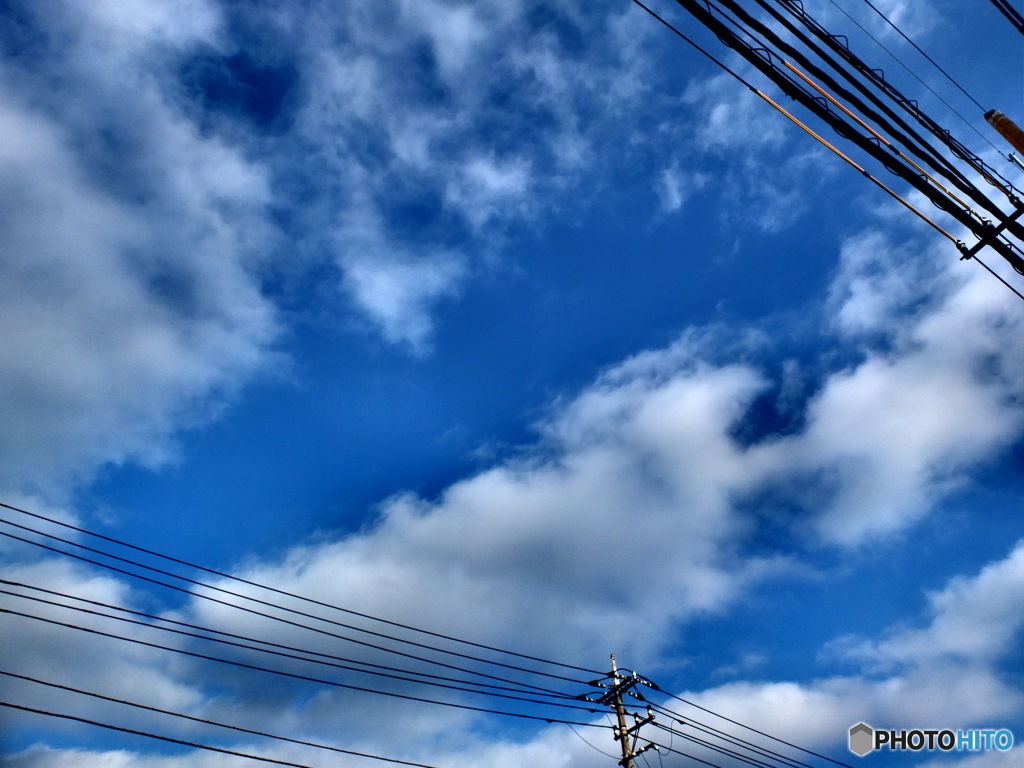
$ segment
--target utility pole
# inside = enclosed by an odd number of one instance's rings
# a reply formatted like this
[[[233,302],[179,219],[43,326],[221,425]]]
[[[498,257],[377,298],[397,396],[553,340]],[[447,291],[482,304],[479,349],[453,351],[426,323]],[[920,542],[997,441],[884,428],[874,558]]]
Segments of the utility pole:
[[[635,673],[625,676],[619,672],[614,654],[611,654],[612,669],[607,678],[608,684],[597,681],[591,683],[597,687],[608,689],[606,693],[596,700],[585,697],[588,701],[603,704],[610,707],[616,715],[617,725],[613,730],[614,737],[620,744],[622,755],[619,765],[623,768],[635,768],[634,758],[654,747],[651,743],[636,751],[639,728],[655,719],[649,706],[646,717],[642,719],[635,714],[627,712],[622,695],[642,681]],[[630,713],[634,719],[634,724],[629,726],[626,719]]]

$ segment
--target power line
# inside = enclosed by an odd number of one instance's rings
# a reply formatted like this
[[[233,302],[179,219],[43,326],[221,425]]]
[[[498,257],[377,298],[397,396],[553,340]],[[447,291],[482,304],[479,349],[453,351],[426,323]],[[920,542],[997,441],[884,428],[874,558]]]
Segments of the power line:
[[[24,530],[49,539],[193,585],[307,618],[393,641],[483,663],[583,685],[582,681],[564,676],[472,656],[388,635],[283,606],[209,584],[122,557],[7,520],[0,519],[0,523]],[[491,679],[510,682],[506,679],[461,666],[454,665],[346,636],[226,601],[126,570],[115,566],[9,533],[1,530],[1,535],[116,572],[192,596],[276,621],[346,641],[405,657]],[[526,683],[519,683],[526,687],[536,687]]]
[[[907,97],[887,81],[882,71],[868,65],[851,50],[845,37],[831,34],[807,12],[801,0],[780,0],[782,7],[851,68],[855,74],[863,78],[891,100],[945,146],[958,158],[966,162],[988,182],[1002,191],[1016,205],[1022,193],[996,170],[988,165],[920,109],[917,102]],[[815,49],[832,67],[907,130],[911,130],[902,119],[897,117],[877,96],[848,72],[822,53],[819,49]],[[935,155],[951,172],[958,173],[943,157]],[[980,203],[985,196],[977,197],[971,192],[973,198]],[[758,0],[761,5],[775,11],[771,6],[766,6]],[[805,37],[801,35],[800,39],[809,44]],[[967,179],[960,175],[961,183]]]
[[[652,10],[639,0],[631,0],[638,6],[682,39],[693,47],[767,103],[868,179],[934,229],[952,242],[957,243],[956,239],[861,166],[802,122],[776,102],[751,84],[741,76]]]
[[[0,590],[0,594],[4,594],[73,611],[191,638],[263,653],[274,656],[316,664],[346,671],[480,695],[543,705],[592,712],[596,710],[574,704],[556,701],[545,702],[513,695],[467,688],[452,679],[448,682],[425,681],[399,674],[363,669],[346,664],[296,655],[272,648],[264,648],[217,637],[208,637],[204,635],[173,628],[150,624],[142,621],[75,606],[70,606],[41,598]],[[238,638],[258,643],[262,641],[196,626],[201,631]],[[308,654],[313,652],[272,643],[266,644],[280,648],[286,648]],[[549,697],[571,699],[576,697],[549,694]],[[16,614],[30,617],[30,614]]]
[[[991,0],[993,5],[1000,11],[1021,34],[1024,34],[1024,16],[1012,6],[1008,0]]]
[[[678,731],[671,727],[654,721],[653,726],[686,740],[726,756],[731,757],[749,765],[755,766],[759,768],[776,768],[776,764],[749,757],[739,752],[720,746],[701,738]]]
[[[210,720],[113,697],[35,678],[0,669],[0,675],[88,697],[128,706],[134,708],[181,719],[247,734],[348,755],[419,768],[438,768],[426,764],[381,756],[293,738]],[[46,715],[42,711],[25,708]]]
[[[173,647],[116,634],[5,608],[0,608],[0,614],[17,616],[98,636],[118,640],[145,647],[167,651],[190,657],[221,663],[239,668],[262,672],[288,678],[332,687],[422,703],[426,703],[466,710],[557,724],[571,724],[586,727],[606,728],[607,727],[585,722],[569,721],[552,717],[500,710],[448,701],[443,701],[405,694],[380,690],[261,666]]]
[[[790,742],[728,717],[696,703],[666,691],[656,686],[652,683],[652,687],[669,697],[687,705],[740,727],[802,752],[827,761],[843,768],[854,768],[848,764]],[[678,719],[685,720],[684,716],[666,708],[662,708],[667,712]]]
[[[920,110],[916,102],[911,102],[887,82],[880,70],[871,69],[845,46],[839,46],[835,36],[820,28],[803,9],[800,0],[784,0],[781,4],[835,50],[841,51],[849,67],[843,66],[805,34],[772,3],[767,0],[754,1],[870,102],[871,106],[811,61],[804,53],[781,37],[733,0],[717,0],[718,4],[730,8],[737,18],[739,27],[756,29],[766,42],[754,47],[744,46],[738,51],[792,97],[833,128],[840,136],[854,142],[860,149],[924,194],[934,205],[948,213],[977,235],[979,223],[955,207],[950,207],[947,198],[937,194],[907,165],[889,160],[873,140],[858,133],[855,127],[830,111],[828,105],[794,83],[774,62],[772,46],[792,57],[825,84],[905,146],[908,150],[945,177],[978,204],[997,216],[1003,215],[1001,210],[952,163],[894,111],[874,90],[861,81],[862,77],[899,105],[910,112],[927,131],[957,152],[957,156],[974,164],[977,170],[987,166]],[[1015,254],[997,249],[1020,270],[1024,270],[1024,260]],[[704,18],[698,17],[705,25],[720,24],[710,13]],[[1024,226],[1012,224],[1013,233],[1024,240]],[[691,0],[676,0],[696,15]]]
[[[660,751],[662,749],[669,753],[685,757],[708,766],[711,768],[723,768],[722,766],[678,749],[652,741],[651,744]]]
[[[724,22],[715,16],[711,0],[676,0],[676,2],[716,35],[724,44],[734,50],[840,135],[909,183],[937,207],[949,214],[1008,261],[1019,272],[1024,275],[1024,261],[1017,247],[1002,241],[987,238],[988,226],[953,204],[949,197],[935,189],[900,160],[889,154],[869,136],[862,135],[852,123],[830,109],[826,100],[815,97],[782,71],[768,43],[748,45]],[[889,121],[835,81],[798,50],[789,44],[731,0],[719,0],[719,5],[729,7],[739,20],[733,22],[747,35],[749,28],[756,29],[774,45],[793,57],[866,114],[891,131],[895,130]],[[909,148],[936,169],[943,168],[943,174],[980,204],[992,211],[1018,238],[1024,228],[1005,214],[961,173],[922,139],[901,134]],[[767,0],[756,0],[760,5],[882,109],[916,136],[914,132],[868,89],[788,21]],[[759,91],[746,84],[756,93],[867,176],[871,177],[851,159],[843,155]],[[962,254],[968,251],[966,247],[904,201],[905,205],[954,242]],[[783,4],[794,14],[800,0],[785,0]],[[872,71],[872,82],[885,84],[887,92],[897,93]],[[932,131],[934,123],[926,120],[917,110],[916,117]],[[817,29],[833,46],[838,46],[835,37]],[[980,161],[965,149],[957,156]],[[811,22],[800,6],[798,15],[806,24]],[[946,131],[942,136],[948,145],[956,146]],[[901,198],[876,180],[877,184],[897,199]],[[852,60],[856,60],[845,46],[839,46]],[[863,64],[859,63],[860,70],[870,72]]]
[[[749,751],[776,761],[792,768],[815,768],[809,764],[728,733],[693,718],[684,719],[678,714],[658,704],[650,703],[651,707],[656,711],[666,715],[679,724],[692,727],[708,735]],[[677,733],[673,729],[671,733]]]
[[[982,111],[986,111],[984,107],[956,80],[930,56],[923,50],[877,7],[869,0],[863,0],[869,7],[907,42],[924,57],[944,76]],[[865,29],[858,24],[860,28],[864,31],[895,59],[902,64],[898,57],[890,52]],[[928,86],[922,79],[914,75],[922,85]],[[842,10],[834,0],[830,0],[834,6]],[[909,67],[903,65],[905,69],[913,74]],[[848,18],[853,18],[846,14]],[[932,93],[939,96],[933,91]]]
[[[966,125],[971,130],[994,150],[1006,159],[1006,154],[1002,151],[966,117],[935,90],[893,51],[878,39],[835,0],[829,0],[841,13],[893,59],[921,85],[931,93]],[[984,113],[985,108],[943,68],[922,49],[875,6],[868,0],[864,1],[890,26],[911,45],[971,101]]]
[[[64,713],[60,713],[29,707],[8,702],[0,701],[0,706],[22,711],[91,725],[114,731],[135,735],[171,743],[267,763],[295,768],[315,768],[317,767],[218,747],[138,730],[106,723]]]
[[[5,503],[0,502],[0,507],[41,520],[123,547],[216,576],[304,602],[395,627],[460,644],[524,659],[592,674],[602,674],[596,670],[466,640],[374,616],[338,606],[285,590],[260,583],[190,562],[77,526]],[[502,663],[466,656],[492,664]],[[392,638],[411,644],[411,641]],[[451,651],[441,651],[457,655]],[[546,674],[528,670],[536,674]],[[217,588],[208,585],[212,590]]]
[[[254,609],[232,603],[139,574],[96,560],[6,532],[0,530],[0,535],[115,572],[189,595],[298,628],[396,655],[421,661],[438,666],[504,682],[513,682],[517,685],[551,693],[550,689],[541,688],[527,683],[514,681],[468,668],[446,663],[360,640],[270,614]],[[92,551],[99,551],[38,531],[32,531],[40,535]],[[213,589],[217,588],[163,571],[157,571],[194,584]],[[7,521],[0,521],[21,528],[26,527]],[[245,595],[229,592],[227,593],[247,599]],[[332,623],[338,623],[318,617],[311,617]],[[573,682],[582,686],[585,682],[573,680]],[[150,568],[144,565],[132,563],[142,568]],[[124,560],[112,555],[105,555],[115,559]],[[276,606],[272,606],[286,610],[291,610]]]
[[[455,682],[456,678],[399,668],[296,647],[228,632],[106,603],[19,582],[0,579],[0,584],[17,587],[77,601],[86,604],[109,609],[151,620],[235,639],[246,640],[274,648],[301,653],[341,662],[346,662],[376,669],[444,681]],[[575,695],[529,685],[510,680],[505,681],[518,687],[510,687],[459,679],[458,682],[483,688],[490,688],[520,693],[530,693],[554,698],[575,699]],[[35,600],[36,598],[0,589],[0,593]],[[62,607],[73,608],[62,604],[52,603]],[[161,627],[145,624],[153,629]]]

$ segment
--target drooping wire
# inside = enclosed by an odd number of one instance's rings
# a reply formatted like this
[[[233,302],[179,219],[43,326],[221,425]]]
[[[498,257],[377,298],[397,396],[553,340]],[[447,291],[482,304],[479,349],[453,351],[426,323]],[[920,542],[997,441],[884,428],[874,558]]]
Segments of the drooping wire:
[[[849,157],[819,135],[780,105],[750,83],[741,76],[652,10],[639,0],[631,0],[638,6],[730,75],[835,154],[875,184],[926,223],[953,243],[957,242],[956,238],[926,216],[919,210]]]
[[[0,706],[12,709],[81,723],[115,731],[223,754],[293,768],[317,768],[308,765],[236,751],[142,731],[93,720],[65,713],[61,713],[39,709],[0,700]]]
[[[420,680],[408,676],[407,670],[395,670],[391,672],[368,670],[342,663],[292,654],[280,649],[294,650],[307,654],[317,653],[274,643],[266,643],[269,647],[261,647],[219,637],[213,637],[170,627],[161,626],[134,619],[76,606],[72,606],[36,597],[0,590],[0,594],[10,595],[35,602],[159,631],[227,646],[254,651],[277,657],[290,659],[372,676],[503,699],[590,712],[596,710],[577,704],[570,704],[564,701],[575,697],[547,695],[563,700],[544,702],[505,693],[467,688],[452,679],[447,682]],[[250,642],[264,643],[258,640],[202,627],[195,627],[202,631],[218,635],[244,639]],[[12,612],[17,615],[33,618],[31,614]]]
[[[1011,5],[1008,0],[992,0],[993,5],[1000,11],[1021,34],[1024,34],[1024,16]]]
[[[760,768],[776,768],[775,764],[747,756],[739,752],[720,746],[701,738],[689,734],[683,733],[661,723],[653,722],[653,726],[683,739],[699,745],[728,757],[731,757],[744,763]]]
[[[134,708],[177,718],[204,725],[212,726],[246,734],[323,750],[417,768],[438,768],[426,764],[387,757],[279,735],[197,717],[177,712],[84,690],[0,669],[0,675],[92,698],[128,706]]]
[[[523,682],[515,681],[468,668],[446,663],[349,637],[316,627],[311,626],[243,606],[238,605],[139,574],[96,560],[6,532],[0,530],[0,535],[115,572],[160,586],[268,619],[323,635],[404,657],[502,682],[511,682],[524,687],[551,693],[551,690]],[[43,532],[33,531],[39,535],[87,549],[91,549]],[[9,525],[25,528],[9,521],[1,521]],[[311,617],[331,623],[338,623],[319,617]],[[571,681],[577,684],[586,685],[580,681]],[[112,555],[106,555],[113,558],[124,560]],[[175,577],[191,582],[183,577]],[[139,565],[145,569],[149,566]],[[229,593],[241,597],[246,596]],[[195,582],[201,586],[207,585]]]
[[[842,767],[843,768],[854,768],[848,764],[834,759],[827,756],[777,737],[724,715],[684,698],[657,687],[658,691],[673,699],[744,729],[765,737],[771,740]],[[684,716],[667,708],[663,707],[664,711],[680,720],[687,720]]]
[[[683,751],[677,748],[661,744],[655,741],[649,742],[654,745],[659,751],[663,749],[668,753],[678,755],[703,764],[709,766],[709,768],[724,768],[718,764]]]
[[[614,759],[616,756],[604,751],[590,742],[571,725],[569,727],[577,737],[592,749],[607,757]]]
[[[217,577],[259,588],[269,592],[372,621],[456,643],[528,660],[597,675],[602,674],[600,671],[466,640],[374,616],[321,601],[299,594],[260,583],[190,562],[77,526],[5,503],[0,502],[0,507],[78,532],[123,547],[170,562],[185,566]],[[474,657],[467,657],[493,664],[501,663]],[[442,652],[456,654],[450,651]]]
[[[809,764],[768,748],[740,738],[723,730],[715,728],[691,717],[683,720],[681,716],[662,706],[655,703],[650,703],[652,709],[669,717],[679,724],[692,727],[712,737],[778,762],[791,768],[815,768]],[[669,733],[676,734],[680,733],[674,729]]]
[[[206,583],[122,557],[1,518],[0,522],[70,546],[96,554],[193,585],[296,615],[396,642],[500,667],[579,684],[584,684],[577,679],[478,657],[388,635],[266,601]],[[193,596],[235,608],[239,610],[368,647],[489,678],[507,681],[505,679],[467,668],[445,663],[338,634],[225,601],[116,567],[104,562],[92,559],[5,532],[0,530],[1,535],[101,567]]]
[[[117,634],[0,607],[0,613],[29,619],[82,632],[87,634],[114,639],[145,647],[167,651],[192,658],[202,659],[252,671],[262,672],[296,680],[348,690],[379,695],[404,700],[431,704],[464,710],[556,724],[571,724],[586,727],[603,728],[607,727],[587,722],[572,721],[546,716],[501,710],[454,702],[433,699],[370,688],[252,664],[159,644]]]
[[[372,670],[409,675],[428,679],[422,684],[431,684],[429,680],[455,682],[456,678],[399,668],[296,647],[228,632],[110,604],[19,582],[0,579],[0,584],[16,587],[112,610],[150,620],[237,640],[245,640],[283,651],[292,651],[327,660],[326,664],[333,662],[356,664],[370,669],[353,668],[353,671],[375,674]],[[457,680],[466,685],[518,693],[526,693],[559,699],[576,699],[574,695],[532,687],[511,687],[465,680]],[[76,610],[73,606],[47,601],[0,589],[0,593]],[[163,629],[163,627],[142,622],[144,626],[155,629]],[[524,684],[509,680],[510,684],[520,686]],[[317,659],[303,658],[308,661],[320,663]],[[116,618],[107,614],[96,614]]]
[[[929,55],[923,50],[909,37],[873,3],[869,0],[863,0],[869,7],[919,53],[926,59],[951,83],[958,89],[983,112],[988,111],[955,79]],[[915,74],[893,54],[865,30],[864,31],[877,43],[893,56],[896,61],[900,62],[909,73]],[[922,79],[914,75],[922,85],[928,87]],[[835,0],[830,0],[831,3],[841,10]],[[852,18],[847,14],[848,18]]]

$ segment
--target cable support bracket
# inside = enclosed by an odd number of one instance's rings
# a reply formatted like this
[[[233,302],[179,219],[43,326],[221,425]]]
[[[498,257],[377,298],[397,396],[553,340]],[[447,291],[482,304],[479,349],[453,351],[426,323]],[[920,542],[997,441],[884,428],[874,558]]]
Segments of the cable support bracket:
[[[985,232],[974,246],[967,248],[966,245],[958,242],[958,247],[962,252],[961,260],[968,260],[974,257],[982,248],[995,242],[997,238],[1009,225],[1020,217],[1024,212],[1024,205],[1016,208],[1014,213],[1004,218],[998,226],[993,226],[992,222],[986,219],[981,222]]]

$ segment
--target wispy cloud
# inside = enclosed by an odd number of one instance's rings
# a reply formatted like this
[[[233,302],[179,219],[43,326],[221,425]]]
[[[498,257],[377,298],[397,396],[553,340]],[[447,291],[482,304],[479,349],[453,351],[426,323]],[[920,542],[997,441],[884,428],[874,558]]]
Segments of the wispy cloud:
[[[160,463],[174,451],[169,439],[182,426],[205,418],[223,395],[267,365],[277,326],[274,308],[261,294],[257,272],[262,213],[270,195],[263,170],[217,139],[201,136],[166,104],[158,88],[146,76],[145,59],[153,49],[206,33],[201,12],[192,16],[197,32],[184,25],[169,31],[158,10],[142,2],[112,21],[99,7],[55,12],[50,20],[54,39],[67,39],[58,71],[54,59],[8,61],[0,72],[4,106],[0,109],[0,194],[5,213],[0,229],[5,255],[0,281],[4,337],[0,384],[8,426],[0,437],[6,457],[0,485],[57,492],[68,482],[84,479],[105,462]],[[110,81],[111,68],[128,70],[120,83]]]

